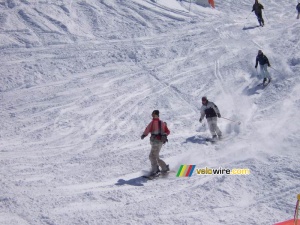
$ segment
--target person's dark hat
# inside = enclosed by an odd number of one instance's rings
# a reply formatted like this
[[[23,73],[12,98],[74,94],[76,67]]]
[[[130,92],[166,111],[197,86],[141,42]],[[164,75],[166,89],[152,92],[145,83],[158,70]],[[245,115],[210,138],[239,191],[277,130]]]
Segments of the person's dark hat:
[[[208,101],[206,96],[203,96],[202,99],[202,101]]]
[[[151,113],[158,116],[159,116],[159,110],[155,110]]]

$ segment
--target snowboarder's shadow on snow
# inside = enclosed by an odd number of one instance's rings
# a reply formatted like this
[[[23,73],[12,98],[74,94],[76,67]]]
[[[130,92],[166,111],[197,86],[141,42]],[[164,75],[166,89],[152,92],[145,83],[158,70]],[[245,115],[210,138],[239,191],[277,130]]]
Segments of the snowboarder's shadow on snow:
[[[123,179],[119,179],[115,185],[122,186],[120,185],[124,185],[128,184],[126,185],[139,186],[144,186],[143,182],[144,183],[148,181],[141,177],[135,177],[137,178],[133,178],[129,180],[127,180],[127,181]]]
[[[202,144],[206,143],[207,139],[207,137],[199,136],[200,135],[197,135],[187,138],[185,142],[182,143],[186,143],[190,142],[193,143]]]
[[[243,30],[249,30],[254,29],[260,26],[255,25],[257,26],[254,26],[244,27]]]

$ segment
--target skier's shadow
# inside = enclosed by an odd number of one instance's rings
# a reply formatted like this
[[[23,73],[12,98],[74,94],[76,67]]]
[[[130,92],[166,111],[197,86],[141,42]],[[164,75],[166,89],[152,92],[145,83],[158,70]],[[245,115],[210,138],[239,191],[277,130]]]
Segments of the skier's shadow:
[[[249,86],[244,89],[243,92],[244,94],[249,95],[259,94],[259,93],[258,91],[263,89],[264,88],[263,85],[259,85],[261,84],[257,85],[253,87],[249,88]]]
[[[202,144],[206,143],[206,141],[207,137],[199,136],[200,135],[197,135],[187,138],[185,142],[182,143],[190,143],[188,142],[193,143]]]
[[[257,25],[255,26],[244,27],[243,30],[249,30],[257,28],[258,26]]]
[[[141,186],[144,186],[143,182],[144,183],[148,182],[147,181],[145,178],[141,177],[135,177],[137,178],[133,178],[129,180],[119,179],[115,185],[121,186],[124,185]]]

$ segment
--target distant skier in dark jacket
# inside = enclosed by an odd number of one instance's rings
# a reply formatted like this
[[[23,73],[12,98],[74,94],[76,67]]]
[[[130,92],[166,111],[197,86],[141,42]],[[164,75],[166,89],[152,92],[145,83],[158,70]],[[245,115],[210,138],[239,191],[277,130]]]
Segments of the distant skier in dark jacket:
[[[256,69],[259,62],[260,68],[260,75],[264,78],[263,80],[263,84],[265,85],[268,78],[268,84],[271,80],[271,78],[269,73],[267,69],[267,67],[269,67],[271,66],[267,57],[263,54],[262,50],[258,50],[258,56],[257,54],[255,67]]]
[[[258,21],[260,25],[260,26],[264,26],[264,20],[262,16],[262,9],[264,9],[263,5],[259,3],[258,4],[258,0],[255,0],[255,2],[253,6],[252,12],[254,11],[256,16],[257,16]]]
[[[297,19],[299,19],[300,15],[300,1],[297,6],[296,7],[296,8],[298,12]]]

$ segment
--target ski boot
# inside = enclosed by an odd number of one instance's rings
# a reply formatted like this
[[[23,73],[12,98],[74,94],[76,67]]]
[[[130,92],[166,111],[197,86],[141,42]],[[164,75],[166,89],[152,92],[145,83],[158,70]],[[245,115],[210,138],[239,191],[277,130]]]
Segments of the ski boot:
[[[267,78],[264,78],[263,81],[263,86],[265,86],[267,81]]]
[[[159,175],[161,171],[160,170],[158,165],[156,170],[151,172],[151,173],[148,175],[152,177],[157,176]]]
[[[165,170],[161,170],[161,172],[163,175],[167,174],[168,171],[170,171],[169,166],[170,165],[166,165],[166,169]]]

